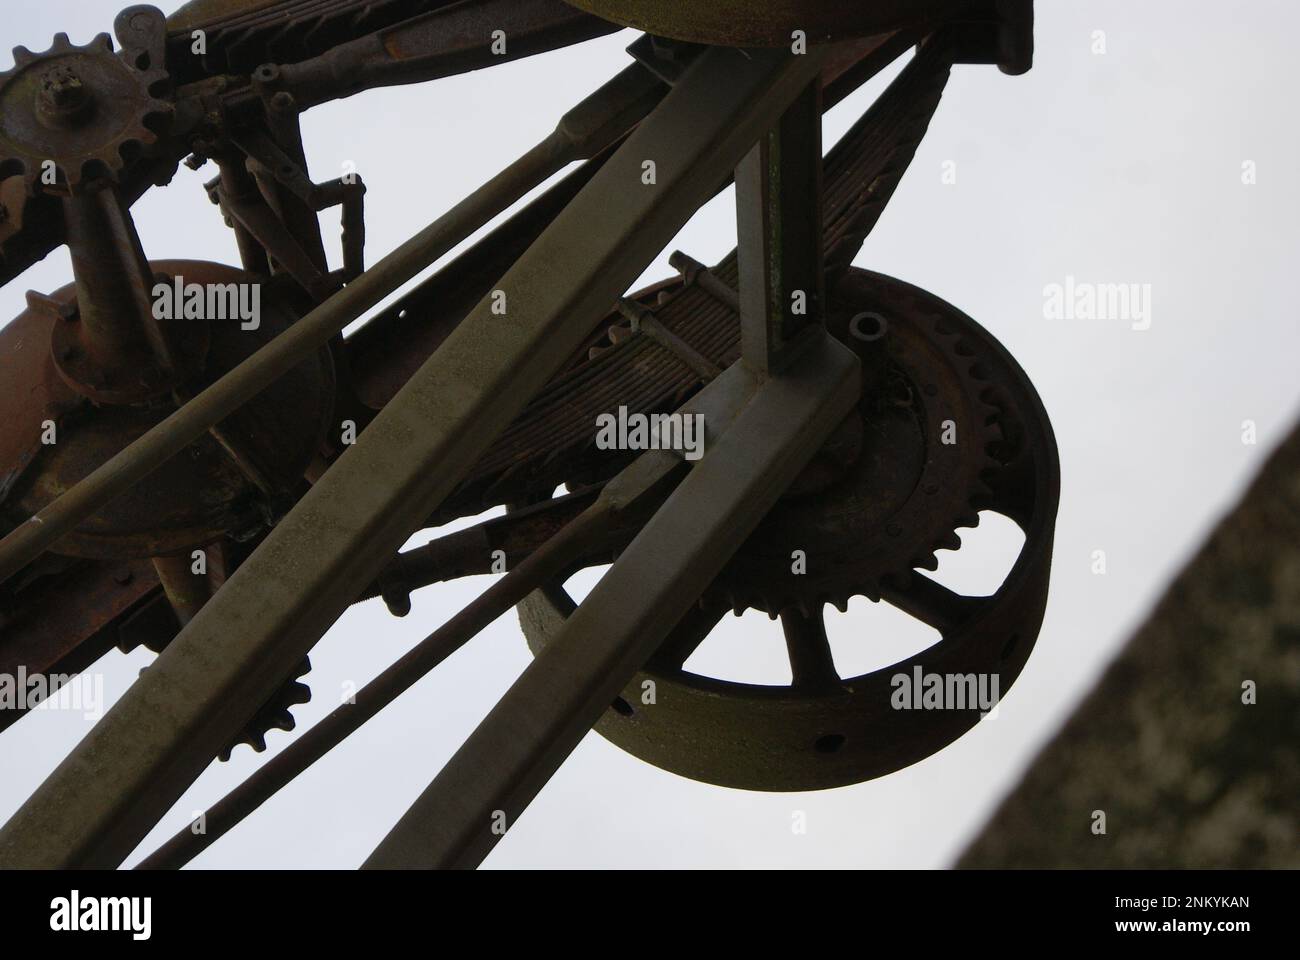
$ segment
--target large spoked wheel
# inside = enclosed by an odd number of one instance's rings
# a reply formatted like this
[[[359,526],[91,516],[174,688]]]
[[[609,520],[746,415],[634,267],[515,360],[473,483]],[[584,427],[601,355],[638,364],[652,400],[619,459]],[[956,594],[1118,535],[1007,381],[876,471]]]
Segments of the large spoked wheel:
[[[941,299],[901,281],[855,268],[837,287],[829,327],[880,371],[864,378],[862,446],[853,464],[831,485],[783,500],[596,726],[600,734],[639,758],[692,779],[730,787],[774,791],[815,790],[859,782],[900,770],[942,749],[977,723],[983,713],[975,698],[961,706],[947,699],[939,709],[898,709],[896,675],[953,677],[952,688],[994,677],[1003,696],[1023,669],[1044,617],[1060,470],[1054,438],[1043,404],[1019,365],[987,331]],[[842,678],[836,674],[823,618],[827,603],[843,609],[852,594],[889,603],[939,631],[942,640],[912,657],[861,676]],[[790,686],[763,686],[709,678],[686,671],[682,665],[727,612],[749,607],[779,618],[791,662]],[[952,528],[973,525],[981,508],[1003,514],[1021,527],[1026,540],[1012,569],[997,592],[985,597],[958,595],[914,568],[934,568],[934,548],[957,545]],[[560,584],[552,584],[520,604],[521,623],[533,652],[545,645],[575,606]],[[789,558],[794,549],[807,550],[807,572],[793,574]],[[942,442],[949,421],[967,444]]]

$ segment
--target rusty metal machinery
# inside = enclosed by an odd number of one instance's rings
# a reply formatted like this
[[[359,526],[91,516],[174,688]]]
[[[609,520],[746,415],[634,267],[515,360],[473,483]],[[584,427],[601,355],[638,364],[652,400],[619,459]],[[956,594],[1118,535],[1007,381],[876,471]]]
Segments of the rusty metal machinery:
[[[0,87],[0,282],[65,244],[74,282],[28,298],[28,309],[0,331],[0,673],[73,675],[114,647],[154,649],[159,658],[0,832],[0,865],[118,866],[211,760],[293,726],[314,644],[349,604],[379,597],[400,617],[418,589],[465,575],[508,570],[491,588],[206,812],[206,832],[183,830],[143,865],[182,865],[512,606],[536,659],[378,847],[367,866],[475,866],[499,838],[492,814],[516,818],[589,728],[651,764],[706,782],[757,790],[820,790],[885,775],[939,751],[980,720],[978,705],[938,712],[891,709],[890,678],[900,671],[998,675],[1004,692],[1027,662],[1043,618],[1058,487],[1057,455],[1048,419],[1029,379],[993,335],[937,296],[851,264],[911,161],[955,63],[986,63],[1020,74],[1033,56],[1029,0],[873,1],[842,10],[811,2],[631,4],[607,0],[194,0],[169,18],[147,5],[123,10],[109,36],[75,47],[62,34],[44,54],[19,49]],[[383,86],[429,81],[599,37],[627,26],[648,31],[629,46],[630,65],[563,116],[550,136],[377,264],[364,263],[364,186],[359,177],[314,182],[297,120],[309,107]],[[131,204],[183,164],[214,169],[207,194],[234,236],[239,266],[147,258],[131,221]],[[941,642],[887,669],[848,679],[836,673],[822,617],[857,596],[893,605],[939,631]],[[700,677],[682,666],[726,613],[752,609],[780,622],[792,667],[789,687],[762,687]],[[990,597],[961,597],[926,575],[985,509],[1006,515],[1025,532],[1025,546],[1003,585]],[[676,276],[630,296],[626,288],[700,205],[735,180],[738,249],[712,266],[675,253]],[[595,442],[598,417],[618,411],[705,417],[707,448],[698,460],[669,449],[606,449]],[[895,60],[909,61],[851,130],[823,157],[820,115]],[[257,318],[231,310],[157,311],[157,297],[187,287],[258,295]],[[399,554],[412,532],[504,505],[507,513]],[[513,215],[388,306],[379,303],[500,213]],[[342,267],[329,269],[317,214],[342,208]],[[561,586],[579,568],[614,564],[580,605]],[[625,190],[650,155],[659,165],[653,189]],[[92,795],[62,786],[92,770],[100,787]],[[492,321],[496,294],[513,303],[509,328]],[[574,161],[582,163],[523,205],[523,196]],[[23,714],[0,710],[0,730]]]

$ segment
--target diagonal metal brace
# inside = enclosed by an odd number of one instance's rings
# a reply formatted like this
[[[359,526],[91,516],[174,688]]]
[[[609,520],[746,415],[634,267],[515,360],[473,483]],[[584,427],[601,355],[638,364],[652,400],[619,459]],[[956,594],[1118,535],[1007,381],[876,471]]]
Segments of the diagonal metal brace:
[[[477,866],[500,838],[499,825],[511,826],[600,716],[693,605],[703,584],[709,584],[860,396],[857,357],[823,331],[796,355],[780,376],[764,377],[745,364],[735,363],[713,384],[754,391],[749,401],[569,619],[555,640],[546,646],[366,861],[367,868],[448,868]]]
[[[821,68],[824,52],[746,51],[718,48],[701,55],[669,94],[500,281],[507,308],[502,316],[497,295],[484,299],[144,674],[0,831],[0,867],[113,866],[121,862],[296,665],[405,540],[454,488],[494,439],[570,356],[615,301]],[[642,176],[650,159],[658,173],[651,184]]]

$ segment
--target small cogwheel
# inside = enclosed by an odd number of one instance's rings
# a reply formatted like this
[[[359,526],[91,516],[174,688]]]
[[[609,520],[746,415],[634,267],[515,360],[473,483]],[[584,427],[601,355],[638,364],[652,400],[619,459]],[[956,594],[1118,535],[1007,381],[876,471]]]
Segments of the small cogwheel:
[[[164,98],[169,79],[165,70],[155,63],[142,70],[114,51],[111,36],[102,33],[85,46],[72,45],[66,34],[58,34],[51,49],[37,55],[21,46],[14,50],[15,67],[0,74],[0,180],[21,176],[29,193],[76,194],[94,183],[117,180],[124,169],[154,147],[171,122],[174,107]]]

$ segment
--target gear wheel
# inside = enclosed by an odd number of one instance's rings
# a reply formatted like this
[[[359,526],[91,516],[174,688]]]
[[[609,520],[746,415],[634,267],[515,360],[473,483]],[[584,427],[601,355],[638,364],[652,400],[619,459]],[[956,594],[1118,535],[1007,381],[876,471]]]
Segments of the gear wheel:
[[[272,730],[292,731],[296,724],[291,712],[292,707],[309,702],[311,698],[310,687],[301,680],[311,671],[310,658],[304,657],[291,677],[285,680],[272,695],[254,714],[234,738],[219,754],[219,759],[223,761],[229,760],[235,748],[242,744],[247,744],[259,753],[266,750],[266,735]],[[148,641],[139,645],[155,654],[160,654],[167,644]],[[131,651],[134,647],[119,645],[119,650],[124,653]],[[162,615],[171,618],[169,607],[168,612]],[[150,667],[146,666],[141,669],[142,674]]]
[[[291,707],[309,702],[311,698],[310,688],[300,680],[311,670],[310,660],[304,657],[293,677],[283,683],[266,703],[262,705],[229,746],[225,748],[219,756],[222,761],[228,761],[235,747],[242,743],[248,744],[258,753],[266,750],[266,734],[273,730],[292,731],[296,724],[291,712]]]
[[[862,356],[865,386],[861,405],[749,539],[594,727],[604,737],[641,759],[691,779],[747,790],[804,791],[854,784],[898,770],[942,750],[981,720],[978,702],[938,711],[899,709],[893,700],[897,675],[997,676],[1003,696],[1023,669],[1036,641],[1046,605],[1060,466],[1047,413],[1023,370],[990,334],[950,304],[902,281],[853,268],[837,286],[827,327]],[[824,622],[825,602],[843,606],[856,593],[880,600],[939,633],[938,641],[886,667],[847,677],[836,665]],[[762,685],[704,676],[684,666],[732,604],[778,613],[790,663],[790,684]],[[978,509],[988,509],[1012,520],[1026,537],[1012,568],[996,591],[986,596],[957,593],[924,574],[937,547],[957,546],[956,527],[975,524]],[[576,606],[560,582],[552,582],[518,604],[521,625],[534,655],[556,636]],[[792,550],[806,552],[807,573],[791,574]]]
[[[123,170],[155,145],[172,120],[173,105],[161,98],[170,79],[162,65],[140,56],[131,63],[124,54],[115,53],[110,35],[101,33],[85,46],[73,45],[66,34],[59,33],[50,50],[36,54],[21,46],[14,49],[14,67],[0,75],[0,180],[21,176],[29,193],[75,194],[100,181],[117,181]]]
[[[904,586],[914,569],[933,570],[938,566],[936,550],[959,548],[958,527],[974,527],[990,493],[988,482],[1000,464],[989,452],[1002,437],[997,408],[987,399],[988,375],[967,339],[929,301],[902,289],[873,283],[858,270],[845,277],[827,325],[839,339],[862,355],[865,371],[862,402],[793,492],[781,501],[702,598],[703,606],[734,610],[758,609],[773,618],[794,607],[806,615],[829,602],[842,612],[855,594],[879,602],[884,585]],[[793,553],[801,550],[803,564],[796,571]]]

